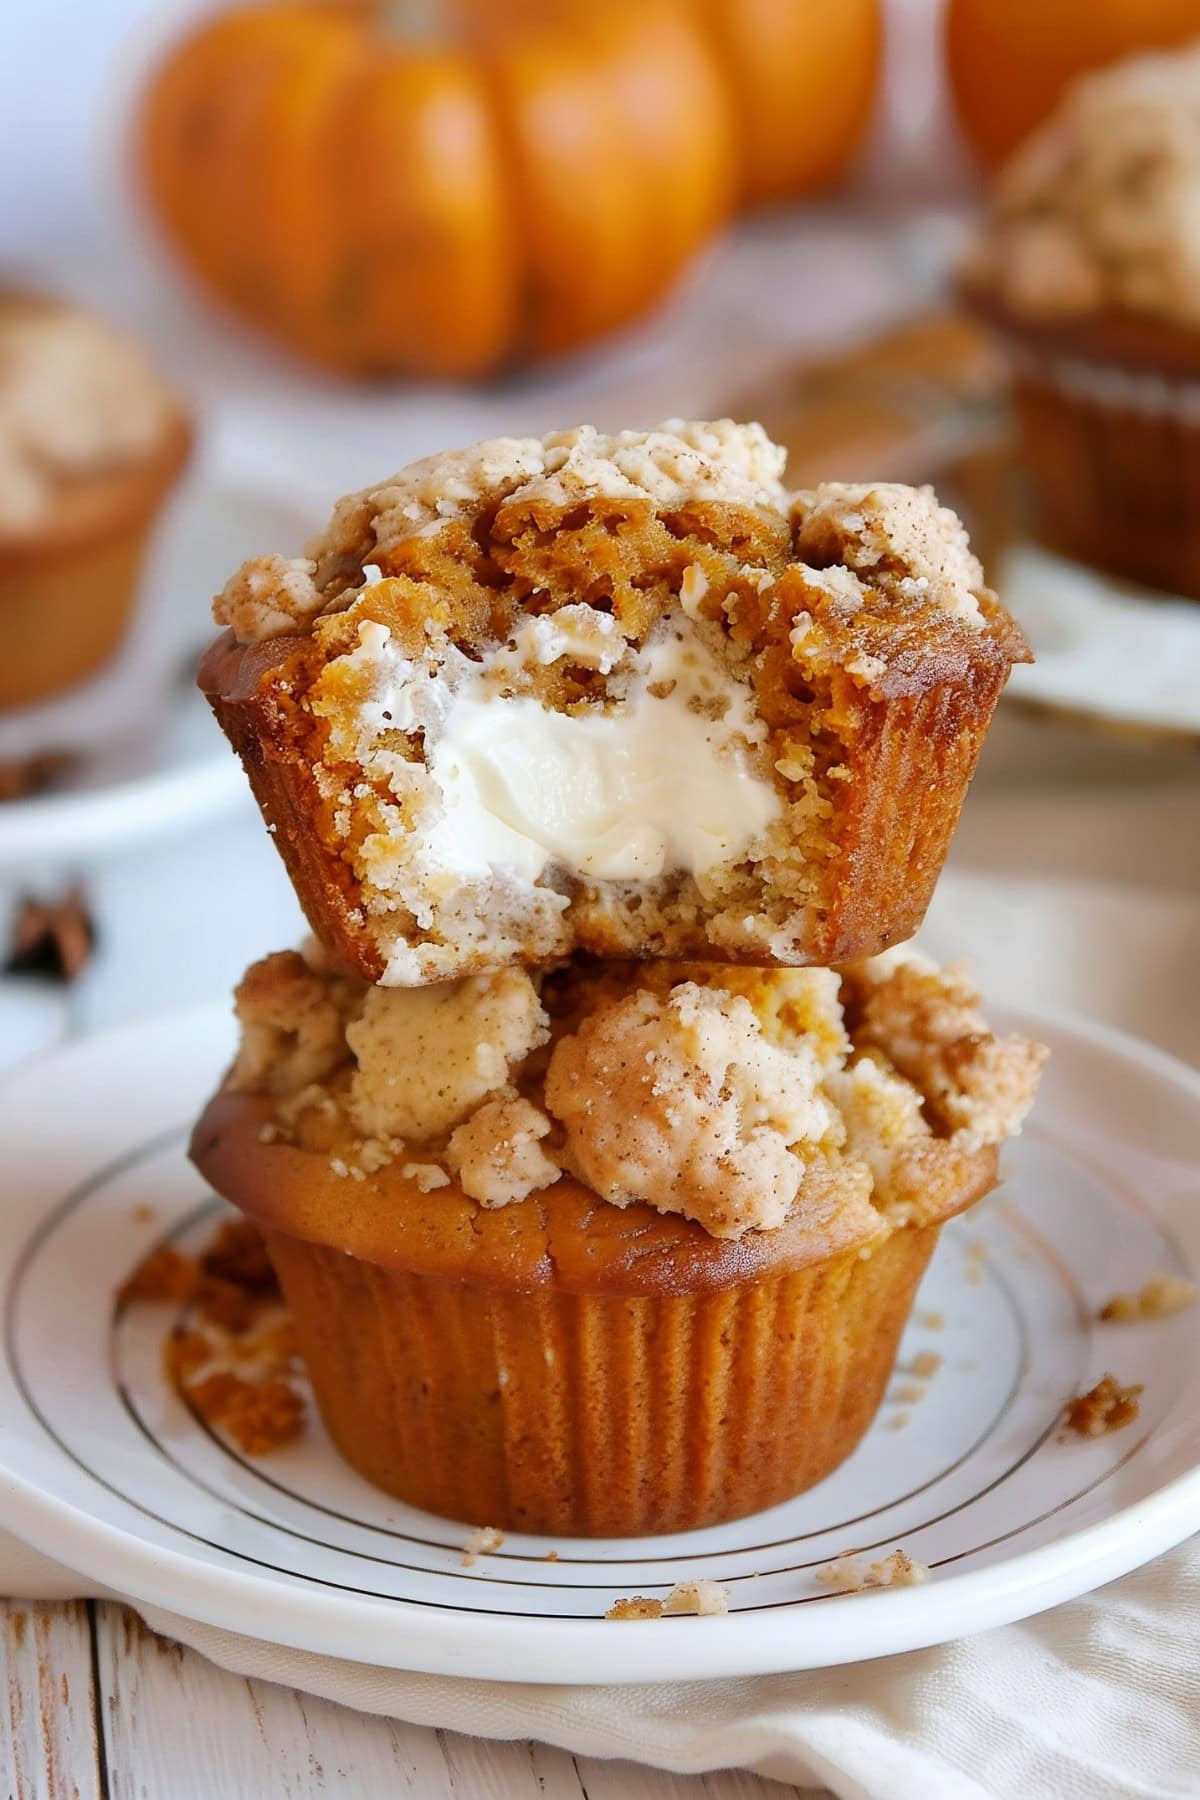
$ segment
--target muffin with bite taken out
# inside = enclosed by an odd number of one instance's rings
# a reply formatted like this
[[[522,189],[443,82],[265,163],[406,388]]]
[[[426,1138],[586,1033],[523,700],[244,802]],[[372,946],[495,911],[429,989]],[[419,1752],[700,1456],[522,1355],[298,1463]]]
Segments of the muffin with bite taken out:
[[[724,420],[606,436],[587,426],[537,439],[502,438],[431,458],[342,501],[303,558],[255,557],[232,577],[214,608],[225,632],[204,658],[199,680],[244,764],[314,931],[344,971],[383,985],[420,985],[511,965],[538,966],[572,953],[819,966],[879,951],[913,934],[924,913],[997,699],[1025,640],[986,586],[959,521],[927,490],[886,483],[829,484],[791,495],[782,484],[783,455],[758,427]]]

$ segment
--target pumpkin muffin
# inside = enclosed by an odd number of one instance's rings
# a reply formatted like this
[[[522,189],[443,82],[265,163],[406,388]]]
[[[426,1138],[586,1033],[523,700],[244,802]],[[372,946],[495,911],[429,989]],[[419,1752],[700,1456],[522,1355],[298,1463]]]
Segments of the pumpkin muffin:
[[[537,439],[498,439],[428,460],[344,500],[304,558],[259,557],[238,570],[214,606],[225,633],[203,660],[199,680],[243,761],[313,929],[346,971],[389,986],[444,980],[509,963],[544,963],[578,949],[604,956],[688,957],[757,964],[828,964],[908,938],[922,918],[999,692],[1025,641],[989,592],[959,523],[926,488],[836,484],[789,496],[780,483],[784,456],[756,425],[678,423],[607,438],[586,427]]]
[[[544,973],[511,968],[420,989],[381,988],[333,973],[317,947],[257,963],[237,990],[241,1050],[193,1133],[192,1156],[203,1176],[263,1229],[327,1428],[348,1461],[367,1478],[413,1505],[454,1518],[534,1531],[605,1536],[692,1529],[778,1503],[821,1479],[852,1451],[878,1407],[916,1287],[944,1223],[995,1184],[998,1142],[1017,1130],[1035,1092],[1043,1049],[989,1034],[969,981],[904,949],[841,970],[570,962]]]
[[[1086,76],[1071,87],[1051,118],[1027,140],[997,179],[986,228],[965,263],[961,284],[968,304],[993,325],[1012,353],[1016,411],[1038,529],[1051,547],[1124,578],[1200,598],[1200,66],[1199,47],[1138,57]]]
[[[142,560],[152,527],[187,458],[192,433],[184,410],[135,345],[108,325],[54,299],[26,292],[0,292],[0,624],[5,652],[0,661],[0,709],[36,702],[88,676],[115,651],[130,622]]]

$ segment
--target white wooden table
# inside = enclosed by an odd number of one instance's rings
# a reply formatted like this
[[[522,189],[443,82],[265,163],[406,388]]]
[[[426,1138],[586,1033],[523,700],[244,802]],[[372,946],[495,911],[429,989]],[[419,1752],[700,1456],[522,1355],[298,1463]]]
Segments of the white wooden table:
[[[12,1800],[306,1800],[310,1796],[343,1793],[364,1800],[412,1794],[422,1800],[786,1800],[798,1790],[739,1770],[683,1778],[621,1762],[581,1757],[530,1742],[497,1743],[358,1714],[326,1701],[222,1671],[195,1653],[152,1634],[131,1610],[111,1603],[22,1604],[0,1603],[0,1795]]]

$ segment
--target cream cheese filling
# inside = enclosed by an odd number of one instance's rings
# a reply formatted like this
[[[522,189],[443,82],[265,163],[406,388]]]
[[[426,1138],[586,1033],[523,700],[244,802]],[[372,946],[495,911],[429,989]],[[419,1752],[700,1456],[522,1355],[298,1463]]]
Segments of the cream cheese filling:
[[[609,705],[572,715],[546,708],[531,694],[505,692],[497,676],[511,672],[514,651],[503,648],[477,664],[458,654],[434,672],[395,653],[385,626],[370,624],[360,629],[360,650],[379,662],[382,679],[362,721],[368,729],[424,729],[426,766],[441,803],[423,836],[427,864],[457,878],[485,878],[495,871],[532,885],[553,865],[588,880],[650,880],[676,870],[700,876],[716,865],[736,858],[780,815],[781,802],[773,783],[756,770],[753,749],[766,735],[748,686],[733,680],[715,655],[685,628],[669,631],[629,655],[611,681],[618,695]],[[571,655],[576,634],[563,632],[559,655]],[[550,662],[551,639],[535,660]]]

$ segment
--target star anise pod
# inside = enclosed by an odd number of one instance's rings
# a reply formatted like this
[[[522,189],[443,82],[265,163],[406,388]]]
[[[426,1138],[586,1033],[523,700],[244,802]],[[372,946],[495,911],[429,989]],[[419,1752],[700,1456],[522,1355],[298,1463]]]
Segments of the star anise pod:
[[[76,884],[58,899],[42,900],[27,895],[19,904],[12,927],[9,953],[5,966],[5,974],[28,974],[66,983],[76,980],[87,965],[96,942],[96,930],[86,904],[83,889]]]

